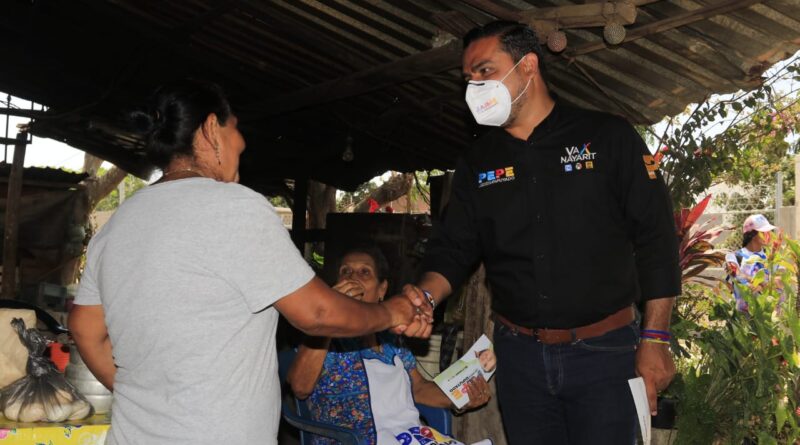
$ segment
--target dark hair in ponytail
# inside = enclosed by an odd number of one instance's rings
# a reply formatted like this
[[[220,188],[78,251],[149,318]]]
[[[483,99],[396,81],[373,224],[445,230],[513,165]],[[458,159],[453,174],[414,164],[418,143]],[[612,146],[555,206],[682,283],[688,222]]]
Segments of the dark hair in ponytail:
[[[223,91],[217,84],[203,80],[185,79],[160,86],[151,96],[147,108],[132,112],[130,117],[135,129],[146,137],[147,144],[146,153],[151,163],[163,170],[176,157],[193,157],[193,140],[195,133],[212,113],[216,115],[220,125],[224,125],[232,113],[230,105]]]
[[[741,247],[745,247],[757,236],[759,232],[756,230],[751,230],[751,231],[744,233],[742,242]]]

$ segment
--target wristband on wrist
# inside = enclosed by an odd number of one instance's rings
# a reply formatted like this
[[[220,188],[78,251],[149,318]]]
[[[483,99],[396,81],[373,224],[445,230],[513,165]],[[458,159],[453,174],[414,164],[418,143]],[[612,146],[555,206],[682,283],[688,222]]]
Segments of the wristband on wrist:
[[[642,329],[642,334],[648,334],[658,336],[666,336],[667,338],[671,337],[671,333],[668,331],[657,330],[649,329],[644,329],[643,331]]]
[[[669,341],[652,338],[648,338],[644,337],[640,340],[643,342],[653,343],[657,344],[670,345]]]
[[[428,291],[424,289],[420,289],[425,296],[428,302],[431,306],[433,308],[435,308],[436,304],[436,302],[432,296],[432,294]]]
[[[648,342],[661,344],[665,344],[670,345],[671,335],[668,331],[652,330],[645,329],[641,331],[641,340]]]

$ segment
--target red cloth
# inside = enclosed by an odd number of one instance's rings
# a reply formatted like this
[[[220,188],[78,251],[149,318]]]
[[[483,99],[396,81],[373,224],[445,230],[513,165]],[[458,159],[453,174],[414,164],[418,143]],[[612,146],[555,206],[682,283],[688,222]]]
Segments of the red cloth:
[[[70,356],[68,347],[62,344],[57,342],[53,342],[48,346],[50,353],[50,358],[60,372],[64,372],[67,365],[69,361],[69,356]]]
[[[368,201],[369,205],[369,213],[375,213],[380,208],[380,204],[374,199],[369,197]]]

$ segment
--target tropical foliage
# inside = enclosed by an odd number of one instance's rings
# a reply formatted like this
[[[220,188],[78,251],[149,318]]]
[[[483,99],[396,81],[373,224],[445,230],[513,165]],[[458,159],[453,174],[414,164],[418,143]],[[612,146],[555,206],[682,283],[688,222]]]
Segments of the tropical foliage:
[[[679,259],[682,272],[682,281],[685,283],[691,280],[701,278],[711,280],[715,278],[701,275],[708,267],[721,266],[724,261],[724,253],[714,249],[711,241],[720,235],[726,228],[720,227],[708,228],[715,221],[711,219],[699,225],[697,223],[711,200],[711,195],[709,195],[691,209],[683,209],[675,214],[675,223],[679,245]]]
[[[742,444],[744,439],[760,444],[779,444],[796,443],[800,435],[796,413],[800,364],[800,327],[793,289],[800,247],[794,241],[777,238],[766,249],[767,255],[766,268],[757,274],[750,285],[742,287],[742,294],[749,305],[747,313],[738,310],[726,287],[690,286],[690,291],[697,298],[706,302],[710,310],[705,318],[680,320],[678,326],[689,354],[679,361],[680,376],[670,389],[678,396],[677,443],[697,445],[717,443]]]
[[[784,179],[788,181],[793,175],[791,164],[785,161],[797,148],[788,143],[786,136],[797,132],[800,127],[798,116],[800,97],[796,80],[800,71],[800,58],[796,57],[772,72],[759,88],[746,92],[741,92],[721,97],[710,97],[678,116],[668,119],[661,126],[644,129],[650,133],[648,139],[659,148],[658,152],[662,156],[661,169],[676,207],[687,207],[712,184],[723,181],[733,183],[756,184],[771,179],[778,170],[785,171]],[[781,90],[787,83],[791,88]]]

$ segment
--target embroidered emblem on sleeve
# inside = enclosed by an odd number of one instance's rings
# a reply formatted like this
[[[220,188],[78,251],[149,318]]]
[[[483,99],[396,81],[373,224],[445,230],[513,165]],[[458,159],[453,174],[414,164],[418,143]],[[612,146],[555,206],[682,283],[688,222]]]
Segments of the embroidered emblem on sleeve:
[[[643,155],[644,164],[650,179],[657,179],[656,173],[658,169],[658,163],[656,159],[651,155]]]

